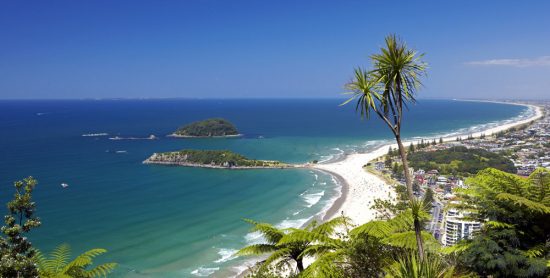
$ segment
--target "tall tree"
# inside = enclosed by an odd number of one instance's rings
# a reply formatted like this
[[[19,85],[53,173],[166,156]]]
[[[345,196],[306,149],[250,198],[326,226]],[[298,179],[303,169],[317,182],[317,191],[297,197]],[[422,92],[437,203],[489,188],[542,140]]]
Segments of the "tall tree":
[[[32,193],[37,183],[31,176],[21,181],[14,182],[15,192],[13,199],[7,203],[9,213],[4,217],[5,221],[5,225],[0,228],[4,236],[0,237],[0,277],[37,277],[38,271],[34,259],[36,251],[32,246],[25,234],[29,233],[32,229],[38,227],[41,223],[39,218],[34,215],[35,211],[35,204],[32,198]]]
[[[385,47],[381,48],[379,53],[370,56],[374,67],[369,71],[360,67],[355,69],[355,78],[345,86],[353,96],[344,103],[357,99],[356,109],[361,111],[361,116],[367,118],[374,113],[389,127],[395,138],[405,171],[404,172],[409,199],[411,203],[417,198],[413,195],[412,180],[408,166],[406,149],[403,145],[401,130],[404,112],[410,103],[416,103],[415,95],[421,84],[420,78],[425,74],[427,65],[420,59],[424,56],[407,47],[405,43],[395,35],[390,35],[385,38]],[[415,219],[415,230],[420,258],[424,258],[424,250],[421,233],[421,224],[419,219]]]

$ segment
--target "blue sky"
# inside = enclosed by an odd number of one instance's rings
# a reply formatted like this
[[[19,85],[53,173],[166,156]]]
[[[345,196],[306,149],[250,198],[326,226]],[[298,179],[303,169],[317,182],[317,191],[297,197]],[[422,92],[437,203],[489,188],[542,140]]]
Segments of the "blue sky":
[[[0,98],[157,98],[172,97],[195,98],[339,97],[355,66],[369,66],[368,56],[382,46],[384,35],[396,32],[412,47],[426,53],[425,59],[431,65],[419,97],[434,98],[550,98],[550,2],[546,1],[259,1],[214,1],[210,0],[152,1],[86,1],[29,1],[5,0],[0,3]]]

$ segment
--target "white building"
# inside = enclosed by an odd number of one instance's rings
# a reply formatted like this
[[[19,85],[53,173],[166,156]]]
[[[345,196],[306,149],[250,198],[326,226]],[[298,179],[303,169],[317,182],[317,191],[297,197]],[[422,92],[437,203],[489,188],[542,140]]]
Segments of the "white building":
[[[442,244],[446,246],[451,246],[455,244],[462,239],[466,239],[471,238],[472,234],[480,230],[481,226],[480,222],[468,220],[464,219],[464,215],[461,211],[454,209],[450,209],[446,211],[444,219],[442,236],[441,239]]]

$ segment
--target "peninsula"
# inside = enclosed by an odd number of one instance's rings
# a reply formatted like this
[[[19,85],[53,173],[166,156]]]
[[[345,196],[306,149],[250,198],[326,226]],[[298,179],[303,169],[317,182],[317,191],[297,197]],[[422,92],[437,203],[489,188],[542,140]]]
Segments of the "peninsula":
[[[204,137],[232,137],[239,136],[239,132],[233,124],[227,120],[220,118],[213,118],[195,122],[194,122],[179,128],[172,134],[169,136],[176,137],[190,138],[197,137],[199,138]]]
[[[304,167],[300,165],[287,164],[279,161],[263,160],[258,160],[250,159],[242,155],[226,150],[183,150],[179,151],[159,153],[155,153],[143,162],[145,164],[154,164],[193,167],[232,169],[249,169],[272,168],[295,168]]]

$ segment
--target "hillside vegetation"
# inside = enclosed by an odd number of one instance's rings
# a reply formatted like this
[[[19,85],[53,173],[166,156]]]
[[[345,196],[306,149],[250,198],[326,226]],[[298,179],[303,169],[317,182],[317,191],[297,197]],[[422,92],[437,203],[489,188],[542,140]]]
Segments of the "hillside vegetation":
[[[169,164],[185,166],[203,166],[230,167],[285,167],[289,165],[276,161],[254,160],[228,150],[180,150],[182,151],[160,153],[156,153],[146,160],[145,163],[162,164]]]
[[[234,125],[230,122],[224,119],[220,118],[211,118],[213,119],[208,119],[191,123],[180,128],[174,132],[174,136],[199,137],[229,136],[239,135],[238,131]]]
[[[415,169],[422,169],[427,170],[436,169],[442,174],[453,174],[472,175],[486,168],[493,168],[510,173],[516,173],[517,169],[513,164],[511,160],[499,154],[490,152],[482,149],[471,149],[461,146],[457,146],[445,150],[429,151],[421,151],[412,153],[408,156],[411,166]]]

